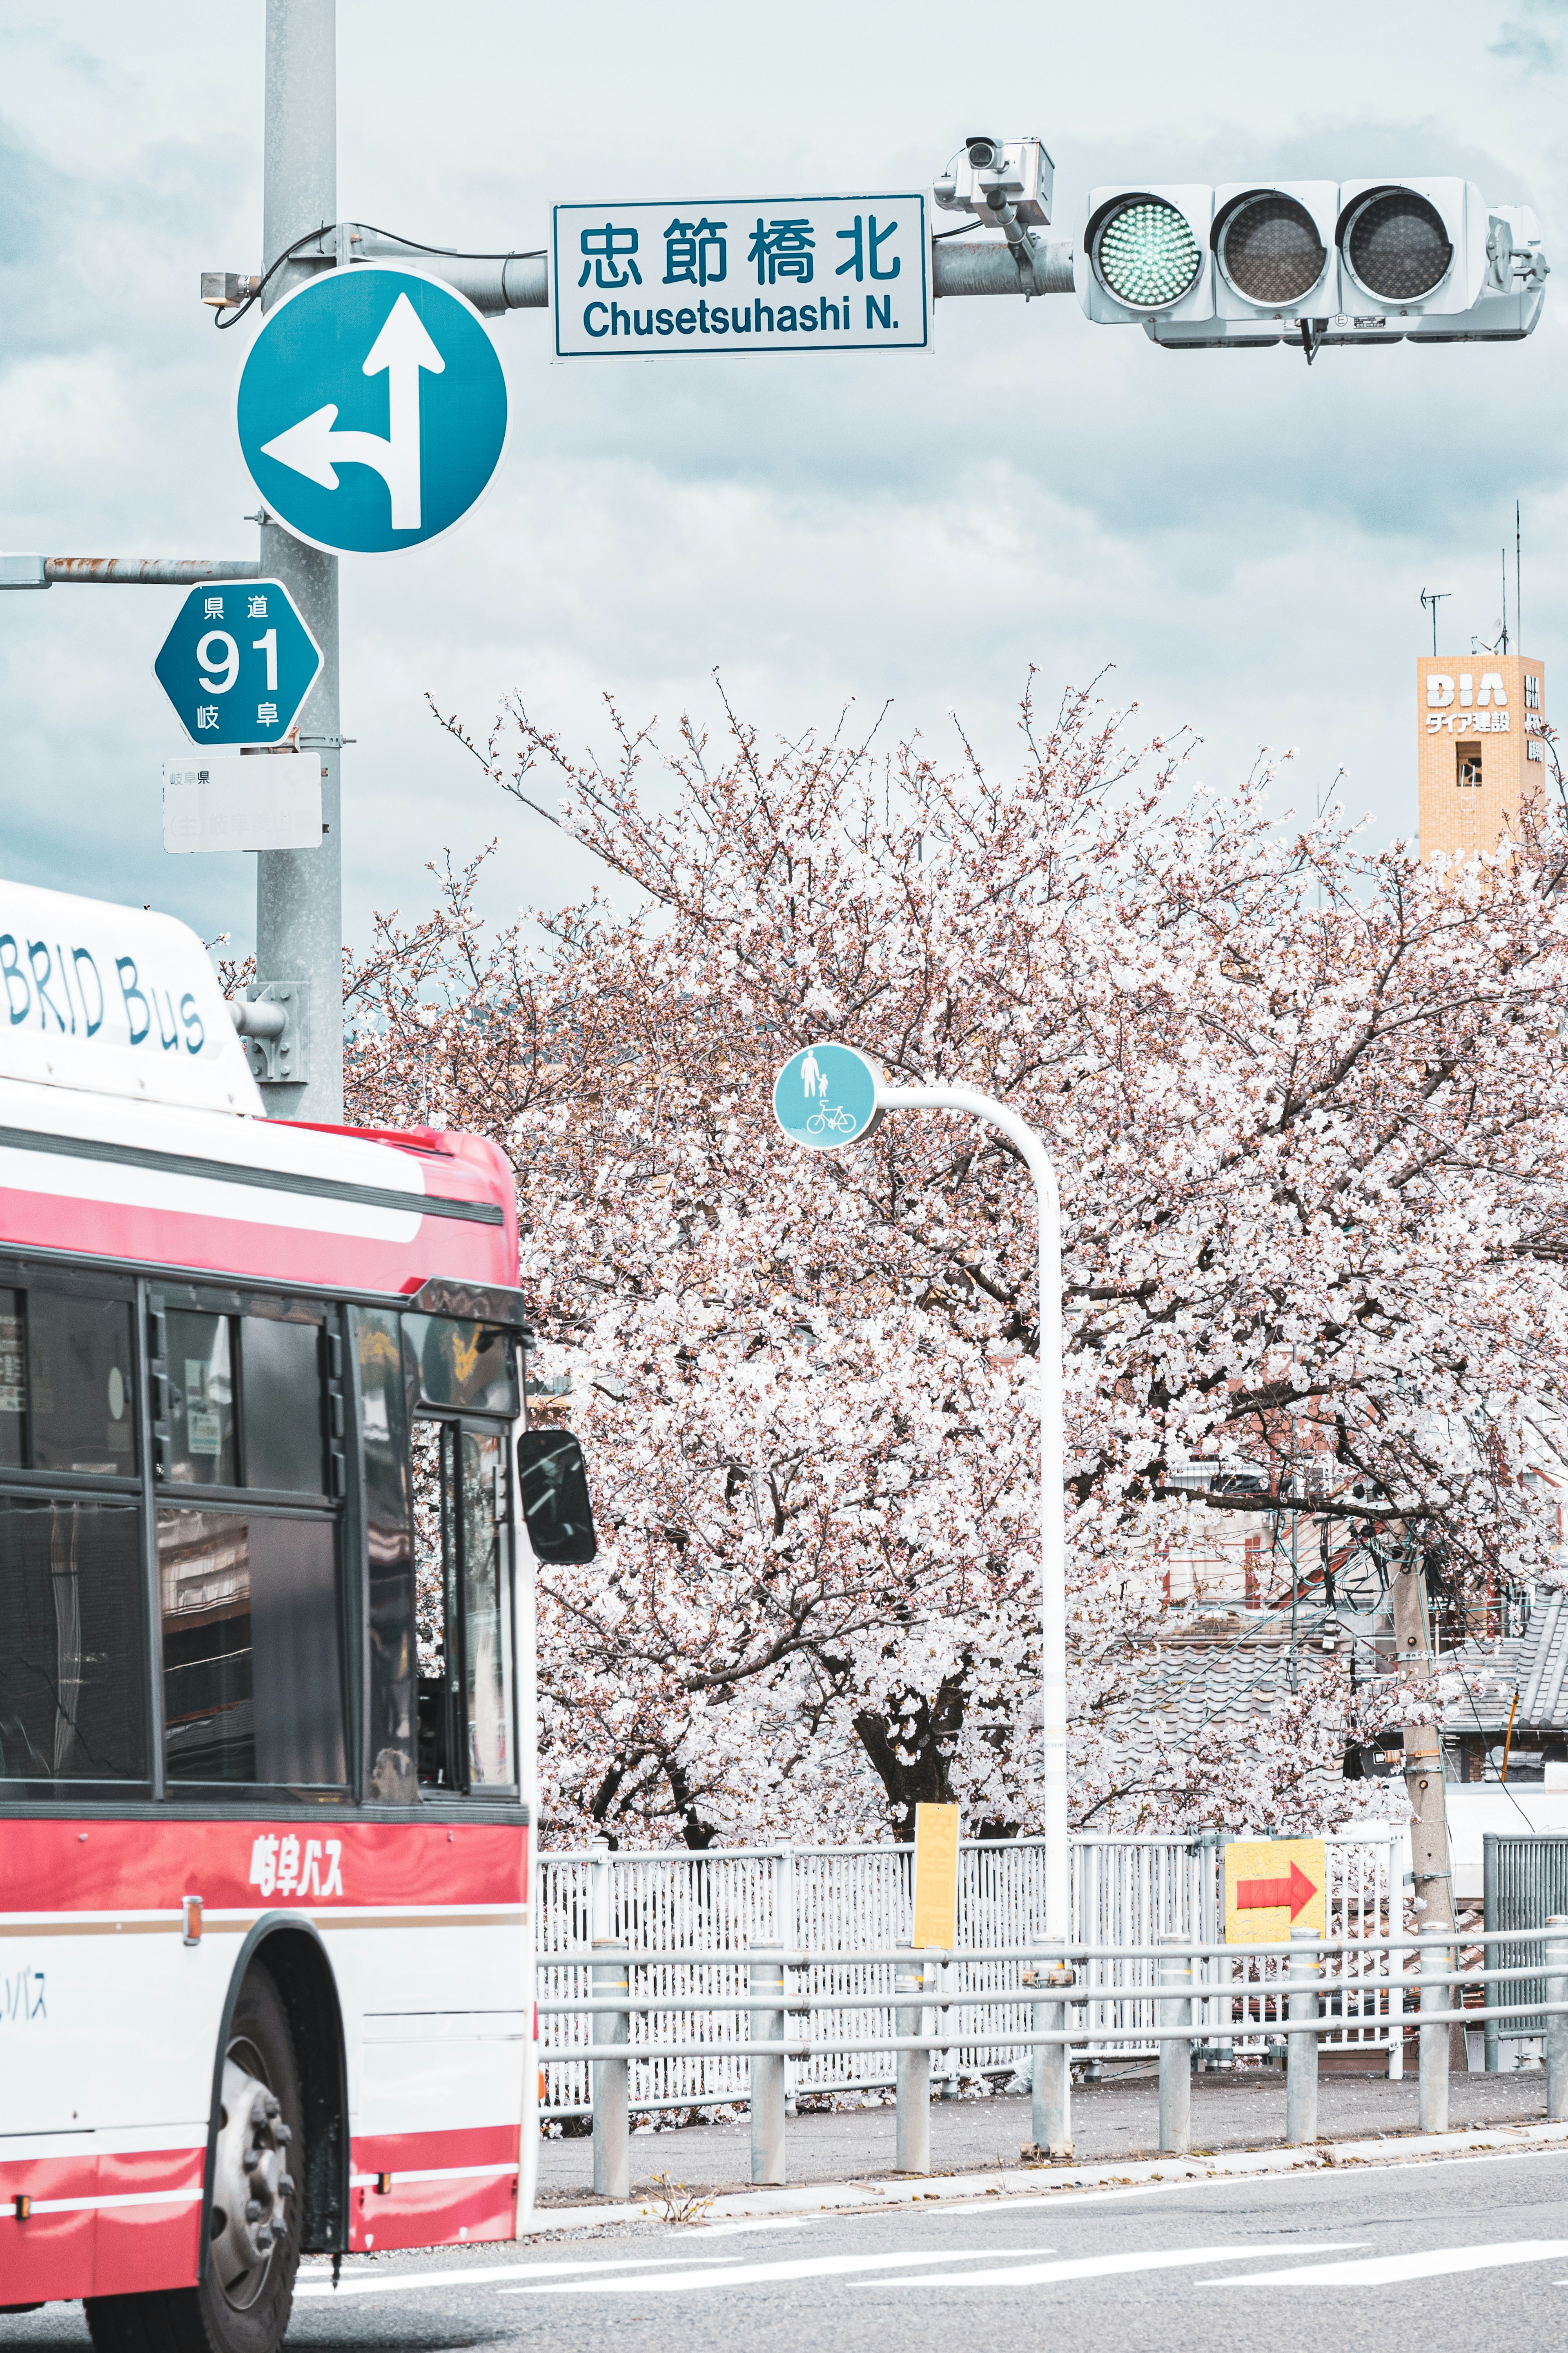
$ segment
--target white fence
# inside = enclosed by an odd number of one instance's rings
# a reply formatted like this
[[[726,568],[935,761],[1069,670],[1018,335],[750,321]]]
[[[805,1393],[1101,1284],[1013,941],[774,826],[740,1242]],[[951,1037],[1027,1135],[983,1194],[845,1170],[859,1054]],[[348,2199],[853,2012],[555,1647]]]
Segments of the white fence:
[[[845,1849],[777,1848],[620,1854],[605,1848],[540,1855],[535,1888],[539,2000],[583,2000],[593,1990],[586,1964],[551,1959],[611,1936],[649,1961],[633,1970],[632,1993],[654,2006],[630,2023],[633,2108],[708,2105],[747,2098],[748,2061],[704,2047],[744,2039],[743,2013],[711,2010],[708,2001],[746,1995],[748,1950],[767,1945],[821,1956],[787,1974],[791,1993],[887,1998],[887,2010],[816,2011],[813,2029],[826,2040],[846,2040],[849,2029],[893,2032],[892,1967],[853,1957],[908,1942],[912,1918],[912,1847],[889,1845]],[[1218,1942],[1224,1926],[1220,1840],[1206,1832],[1195,1838],[1074,1838],[1071,1873],[1073,1943],[1144,1947],[1149,1957],[1089,1962],[1083,1972],[1084,2059],[1155,2050],[1152,1987],[1161,1936]],[[1355,1952],[1356,1943],[1399,1931],[1396,1830],[1330,1838],[1327,1930],[1351,1947],[1326,1969],[1328,2008],[1343,2021],[1322,2040],[1384,2052],[1391,2074],[1401,2073],[1403,1990],[1389,1979],[1387,1955]],[[1041,1841],[963,1841],[960,1855],[957,1947],[979,1950],[1028,1947],[1044,1939],[1044,1865]],[[964,1959],[959,1952],[942,1987],[952,2044],[933,2061],[933,2079],[1009,2075],[1028,2058],[1007,2038],[1030,2027],[1028,2001],[965,2011],[962,1995],[1007,1983],[1009,1964]],[[1265,2049],[1279,2031],[1281,1965],[1237,1947],[1231,1988],[1197,2004],[1197,2023],[1209,2042],[1241,2052]],[[545,2105],[555,2115],[587,2112],[589,2064],[569,2052],[595,2039],[592,2012],[544,2021]],[[887,2085],[894,2075],[889,2053],[820,2054],[790,2063],[791,2096]],[[733,1953],[734,1968],[692,1969],[682,1955]],[[1147,2046],[1101,2040],[1115,2027],[1146,2031]],[[637,2043],[679,2043],[678,2055],[637,2059]]]

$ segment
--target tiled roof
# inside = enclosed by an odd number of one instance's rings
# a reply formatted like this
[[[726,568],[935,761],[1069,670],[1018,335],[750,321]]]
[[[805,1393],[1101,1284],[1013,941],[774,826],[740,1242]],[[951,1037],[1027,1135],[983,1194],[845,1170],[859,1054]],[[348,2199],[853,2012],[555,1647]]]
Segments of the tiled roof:
[[[1489,1646],[1472,1641],[1444,1655],[1442,1664],[1461,1673],[1468,1694],[1451,1704],[1443,1719],[1443,1729],[1457,1735],[1482,1728],[1501,1733],[1507,1725],[1516,1692],[1520,1697],[1514,1726],[1568,1730],[1568,1596],[1553,1591],[1536,1605],[1526,1632]]]
[[[1184,1634],[1177,1646],[1154,1651],[1131,1668],[1128,1683],[1102,1721],[1104,1730],[1133,1757],[1189,1749],[1201,1740],[1220,1737],[1245,1743],[1259,1723],[1290,1702],[1332,1662],[1321,1646],[1321,1614],[1299,1615],[1293,1683],[1288,1614],[1277,1624],[1248,1624],[1240,1633]]]

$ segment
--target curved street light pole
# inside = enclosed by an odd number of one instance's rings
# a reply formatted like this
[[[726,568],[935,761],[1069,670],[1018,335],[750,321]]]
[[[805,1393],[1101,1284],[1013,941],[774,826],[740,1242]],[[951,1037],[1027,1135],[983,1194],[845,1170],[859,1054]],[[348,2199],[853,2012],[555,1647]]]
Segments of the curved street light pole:
[[[962,1085],[909,1088],[888,1086],[878,1078],[875,1100],[878,1113],[901,1109],[957,1111],[995,1126],[1013,1144],[1035,1177],[1037,1202],[1039,1315],[1041,1602],[1046,1874],[1046,1939],[1066,1944],[1070,1935],[1069,1860],[1067,1788],[1067,1721],[1063,1359],[1061,1317],[1061,1240],[1059,1198],[1055,1171],[1039,1138],[1018,1114],[975,1090]]]

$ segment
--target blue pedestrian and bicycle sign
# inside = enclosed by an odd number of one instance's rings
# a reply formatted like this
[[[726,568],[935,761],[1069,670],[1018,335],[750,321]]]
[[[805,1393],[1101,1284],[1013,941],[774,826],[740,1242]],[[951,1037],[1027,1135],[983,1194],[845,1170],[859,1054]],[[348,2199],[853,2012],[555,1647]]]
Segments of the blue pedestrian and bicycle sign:
[[[321,667],[321,651],[284,586],[273,579],[198,586],[188,593],[154,660],[153,670],[192,743],[207,748],[269,746],[285,740]]]
[[[837,1150],[868,1135],[878,1123],[876,1070],[858,1050],[834,1042],[806,1048],[791,1058],[775,1080],[773,1100],[775,1117],[787,1138],[809,1149]]]
[[[325,270],[274,307],[242,365],[236,392],[236,421],[243,460],[269,513],[305,543],[331,553],[381,554],[422,545],[448,531],[468,513],[493,480],[504,451],[509,405],[502,366],[480,314],[467,299],[438,281],[396,267],[366,262]]]

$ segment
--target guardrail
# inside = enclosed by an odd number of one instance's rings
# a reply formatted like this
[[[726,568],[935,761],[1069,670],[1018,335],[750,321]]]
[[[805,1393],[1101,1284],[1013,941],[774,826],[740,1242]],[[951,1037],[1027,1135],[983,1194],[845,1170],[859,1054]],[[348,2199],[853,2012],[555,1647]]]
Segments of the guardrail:
[[[879,1994],[884,2032],[894,2031],[893,1965],[857,1965],[861,1952],[907,1950],[912,1920],[913,1851],[909,1845],[614,1851],[602,1841],[586,1850],[542,1852],[536,1875],[536,1995],[542,2003],[585,1997],[591,1989],[590,1947],[612,1937],[640,1959],[637,1992],[667,1997],[655,2005],[672,2042],[634,2047],[631,2084],[636,2112],[742,2102],[749,2096],[744,2058],[709,2049],[701,1992],[745,1997],[749,1950],[785,1948],[821,1957],[790,1980],[862,2002]],[[1171,1935],[1218,1943],[1225,1921],[1222,1834],[1208,1831],[1135,1838],[1081,1832],[1071,1837],[1072,1941],[1123,1950],[1121,1959],[1089,1964],[1089,2008],[1074,2013],[1088,2039],[1074,2048],[1074,2066],[1156,2053],[1154,1986],[1159,1942]],[[1038,1949],[1045,1932],[1043,1849],[1038,1840],[960,1841],[954,1957],[942,1966],[942,1989],[958,2030],[932,2067],[947,2095],[956,2095],[960,2075],[1012,2073],[1013,2037],[1033,2022],[1026,1996],[973,2014],[984,2034],[967,2031],[963,1991],[1015,1980],[988,1953]],[[1326,1839],[1325,1930],[1345,1945],[1333,1996],[1338,2029],[1326,2042],[1383,2060],[1392,2078],[1404,2073],[1404,2036],[1387,2001],[1387,1957],[1364,1946],[1400,1928],[1397,1828],[1364,1825]],[[788,2098],[892,2087],[896,2052],[835,2051],[821,2033],[809,2058],[786,2061]],[[587,2022],[579,2016],[547,2054],[542,2104],[553,2118],[586,2117],[591,2110],[590,2067],[569,2042]],[[1279,1989],[1261,1984],[1231,2042],[1237,2053],[1268,2052]],[[1139,2040],[1101,2041],[1099,2027],[1142,2027]],[[709,1957],[705,1969],[686,1973],[687,1956]],[[711,1963],[721,1952],[731,1956],[728,1976]]]
[[[1086,1966],[1149,1957],[1148,1946],[1034,1945],[955,1952],[908,1948],[830,1952],[752,1946],[747,1952],[679,1952],[683,1969],[747,1970],[747,1992],[679,2004],[707,2017],[745,2019],[747,2033],[700,2043],[708,2058],[747,2061],[753,2183],[784,2183],[789,2063],[876,2051],[896,2059],[896,2169],[929,2173],[931,2057],[973,2039],[1031,2054],[1033,2138],[1052,2158],[1071,2155],[1070,2066],[1074,2051],[1086,2053],[1096,1985],[1079,1977]],[[1166,1936],[1157,1948],[1153,2033],[1159,2054],[1159,2137],[1161,2154],[1184,2155],[1191,2144],[1191,2076],[1200,2050],[1226,2051],[1257,2034],[1259,2006],[1273,2010],[1272,2035],[1286,2045],[1286,2146],[1316,2141],[1319,2040],[1343,2035],[1346,1997],[1379,2001],[1388,2034],[1403,2035],[1411,1996],[1417,2031],[1419,2129],[1431,2134],[1448,2130],[1449,2030],[1512,2019],[1542,2022],[1548,2121],[1568,2121],[1568,1914],[1537,1929],[1513,1929],[1483,1944],[1543,1948],[1529,1966],[1458,1968],[1455,1935],[1348,1939],[1294,1930],[1288,1942],[1231,1947]],[[633,1974],[668,1966],[669,1954],[636,1952],[611,1939],[551,1957],[591,1969],[590,1994],[539,2002],[540,2019],[593,2017],[593,2042],[540,2047],[541,2063],[569,2054],[591,2066],[595,2191],[611,2198],[629,2197],[630,2064],[692,2051],[691,2041],[631,2040],[632,2021],[677,2008],[668,1992],[634,1993]],[[889,2010],[889,1993],[812,1992],[791,1977],[825,1968],[891,1968],[894,2032],[848,2026],[825,2038],[791,2030],[792,2020]],[[1023,2006],[1033,2023],[978,2036],[950,2015]],[[1013,1981],[950,1990],[944,1978],[955,1962],[984,1962]],[[1324,1976],[1326,1963],[1363,1960],[1370,1950],[1385,1956],[1391,1972],[1373,1980]],[[1095,2023],[1093,2045],[1149,2048],[1149,2026]],[[1274,1958],[1288,1961],[1288,1973],[1266,1978],[1246,1973]],[[1493,2002],[1488,1993],[1522,1983],[1525,1998]],[[1392,1974],[1394,1955],[1415,1957],[1415,1975]]]

